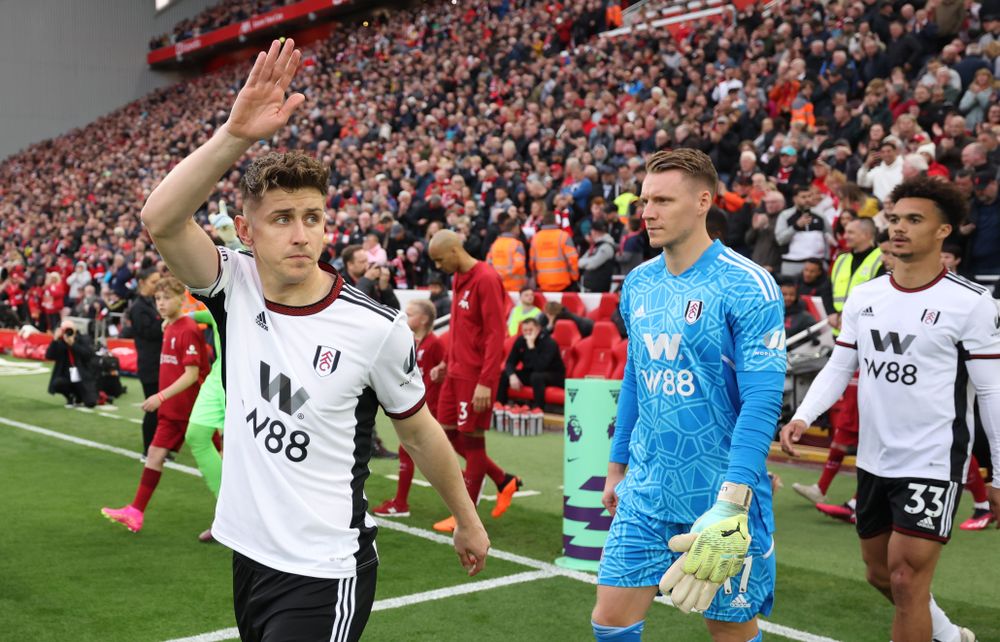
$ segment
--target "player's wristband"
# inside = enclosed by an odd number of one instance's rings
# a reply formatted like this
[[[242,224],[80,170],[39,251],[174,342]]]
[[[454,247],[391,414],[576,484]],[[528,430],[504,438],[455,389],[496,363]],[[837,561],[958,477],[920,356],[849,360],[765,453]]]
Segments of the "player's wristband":
[[[161,404],[165,402],[165,398],[162,392],[158,392],[157,395],[157,397]]]
[[[752,491],[747,485],[728,482],[723,482],[717,497],[717,500],[731,503],[741,507],[744,511],[748,511],[753,495]]]

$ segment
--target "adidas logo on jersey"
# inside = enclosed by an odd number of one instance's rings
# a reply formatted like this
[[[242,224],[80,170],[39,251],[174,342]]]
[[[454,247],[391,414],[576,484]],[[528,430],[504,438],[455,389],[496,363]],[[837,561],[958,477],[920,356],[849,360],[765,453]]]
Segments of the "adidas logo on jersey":
[[[873,317],[875,316],[873,310],[871,306],[867,306],[860,314],[860,316],[867,317]]]
[[[269,330],[264,312],[262,311],[256,316],[255,320],[256,324],[265,331]]]
[[[737,594],[735,598],[731,602],[730,606],[734,608],[750,608],[751,605],[742,594]]]
[[[927,529],[931,530],[935,530],[936,526],[930,516],[926,516],[918,522],[917,521],[917,526]]]

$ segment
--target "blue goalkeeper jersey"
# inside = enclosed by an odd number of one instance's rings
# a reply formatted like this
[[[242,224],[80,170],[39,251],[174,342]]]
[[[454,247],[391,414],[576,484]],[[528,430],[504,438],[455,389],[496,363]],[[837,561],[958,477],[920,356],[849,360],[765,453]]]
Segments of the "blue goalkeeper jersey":
[[[690,524],[712,506],[723,480],[747,484],[754,490],[750,525],[773,532],[770,485],[766,472],[766,457],[778,423],[786,366],[783,298],[776,282],[766,270],[715,241],[691,267],[676,277],[667,270],[662,254],[629,272],[621,291],[620,310],[628,332],[628,354],[612,444],[611,461],[629,465],[625,478],[618,487],[619,500],[637,510],[670,522]]]

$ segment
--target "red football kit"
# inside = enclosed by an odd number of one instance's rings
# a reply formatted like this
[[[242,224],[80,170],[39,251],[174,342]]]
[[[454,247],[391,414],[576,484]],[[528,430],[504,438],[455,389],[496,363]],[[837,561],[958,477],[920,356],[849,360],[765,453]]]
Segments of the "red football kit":
[[[432,331],[420,341],[416,346],[417,365],[421,372],[425,389],[425,400],[429,410],[436,418],[439,397],[443,382],[431,382],[430,370],[442,361],[446,357],[443,344]]]
[[[506,293],[500,276],[492,266],[480,260],[468,273],[456,272],[453,278],[453,293],[449,334],[450,344],[446,377],[438,403],[438,420],[444,426],[456,426],[461,433],[488,429],[491,422],[493,404],[504,357]],[[473,411],[472,399],[477,384],[486,385],[492,393],[488,406],[482,413]]]
[[[198,366],[199,374],[197,382],[181,392],[163,401],[157,412],[157,428],[152,445],[177,451],[183,443],[188,420],[202,383],[209,372],[210,367],[206,342],[195,321],[185,314],[165,327],[160,358],[159,380],[160,390],[166,389],[184,374],[185,367],[191,365]]]

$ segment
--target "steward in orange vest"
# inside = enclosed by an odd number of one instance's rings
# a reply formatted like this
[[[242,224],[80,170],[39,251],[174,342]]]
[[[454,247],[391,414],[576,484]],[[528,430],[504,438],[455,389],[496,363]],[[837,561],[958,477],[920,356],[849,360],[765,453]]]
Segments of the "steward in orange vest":
[[[486,260],[501,276],[506,291],[519,292],[527,283],[527,272],[526,267],[527,259],[525,247],[518,237],[517,228],[520,222],[515,218],[511,218],[504,221],[501,226],[501,235],[493,242],[486,256]]]
[[[571,236],[557,226],[553,214],[547,212],[542,221],[542,228],[532,237],[530,251],[530,268],[535,277],[537,288],[544,292],[553,292],[564,291],[574,286],[579,281],[578,254]]]

